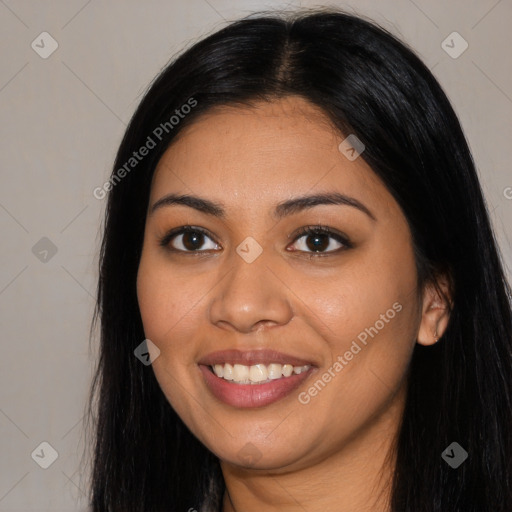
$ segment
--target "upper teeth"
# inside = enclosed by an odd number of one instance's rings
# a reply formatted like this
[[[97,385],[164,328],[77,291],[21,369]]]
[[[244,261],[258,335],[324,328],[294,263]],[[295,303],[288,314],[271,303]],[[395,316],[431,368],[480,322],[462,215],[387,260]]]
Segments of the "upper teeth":
[[[217,376],[226,380],[243,384],[268,382],[271,380],[278,379],[282,377],[288,377],[293,374],[299,374],[308,370],[311,365],[299,366],[293,366],[289,364],[282,365],[273,363],[268,365],[260,364],[249,366],[238,364],[232,365],[228,363],[224,364],[217,364],[212,367],[214,372]]]

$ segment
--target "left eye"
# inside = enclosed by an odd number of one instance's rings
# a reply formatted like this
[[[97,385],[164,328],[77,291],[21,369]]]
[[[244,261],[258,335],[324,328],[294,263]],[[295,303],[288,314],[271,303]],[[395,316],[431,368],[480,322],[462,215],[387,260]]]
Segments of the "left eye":
[[[328,229],[319,227],[306,227],[301,230],[298,237],[295,238],[299,251],[308,252],[310,251],[315,253],[334,252],[345,247],[350,247],[349,240],[339,234],[335,233]],[[335,247],[337,243],[339,247]],[[304,241],[299,241],[304,238]]]

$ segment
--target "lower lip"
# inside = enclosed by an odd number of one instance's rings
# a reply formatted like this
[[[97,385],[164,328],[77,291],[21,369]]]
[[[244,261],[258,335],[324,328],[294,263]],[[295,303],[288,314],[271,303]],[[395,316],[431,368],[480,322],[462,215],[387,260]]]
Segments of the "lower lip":
[[[276,379],[264,384],[238,384],[218,377],[211,371],[209,366],[199,365],[201,371],[208,387],[215,397],[226,404],[236,407],[243,408],[250,408],[261,407],[275,402],[292,393],[303,381],[307,379],[314,368],[312,367],[307,371],[287,377]]]

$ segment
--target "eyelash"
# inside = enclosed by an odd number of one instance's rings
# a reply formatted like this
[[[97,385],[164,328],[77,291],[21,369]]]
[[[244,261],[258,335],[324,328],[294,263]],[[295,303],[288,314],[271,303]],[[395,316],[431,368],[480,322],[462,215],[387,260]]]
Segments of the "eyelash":
[[[298,250],[297,252],[303,252],[310,255],[310,258],[323,257],[338,254],[345,250],[354,247],[346,235],[336,232],[329,228],[321,225],[311,225],[300,228],[295,235],[294,242],[306,235],[312,236],[317,235],[326,235],[334,239],[338,242],[344,245],[344,247],[325,252],[311,252]],[[202,228],[187,225],[172,229],[159,239],[159,245],[172,252],[197,256],[207,252],[203,250],[194,251],[178,249],[168,246],[173,238],[181,234],[188,233],[200,233],[206,236],[218,244],[208,231]]]

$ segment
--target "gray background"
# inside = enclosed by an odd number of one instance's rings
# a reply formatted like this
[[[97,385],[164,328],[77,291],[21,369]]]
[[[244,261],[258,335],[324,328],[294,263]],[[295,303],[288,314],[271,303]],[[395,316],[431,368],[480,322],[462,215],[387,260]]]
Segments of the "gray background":
[[[149,82],[175,53],[238,17],[260,9],[306,7],[325,4],[302,2],[210,0],[152,1],[63,1],[45,2],[0,0],[1,65],[0,70],[0,136],[2,184],[0,195],[0,226],[2,231],[0,285],[1,331],[0,384],[0,511],[84,511],[87,467],[79,466],[84,447],[83,418],[97,347],[97,337],[89,348],[89,328],[94,305],[101,223],[105,201],[94,198],[92,191],[106,181],[125,127]],[[510,169],[512,146],[510,138],[512,118],[511,0],[364,1],[330,3],[372,18],[413,46],[443,86],[460,118],[475,159],[509,277],[511,264],[512,175]],[[444,50],[441,43],[455,30],[469,43],[467,50],[455,59]],[[58,42],[58,49],[45,60],[30,46],[33,41],[47,52],[50,40],[38,36],[45,30]],[[48,442],[59,455],[46,470],[35,461],[49,461],[50,451],[39,443]],[[446,40],[454,52],[461,49],[459,40]]]

